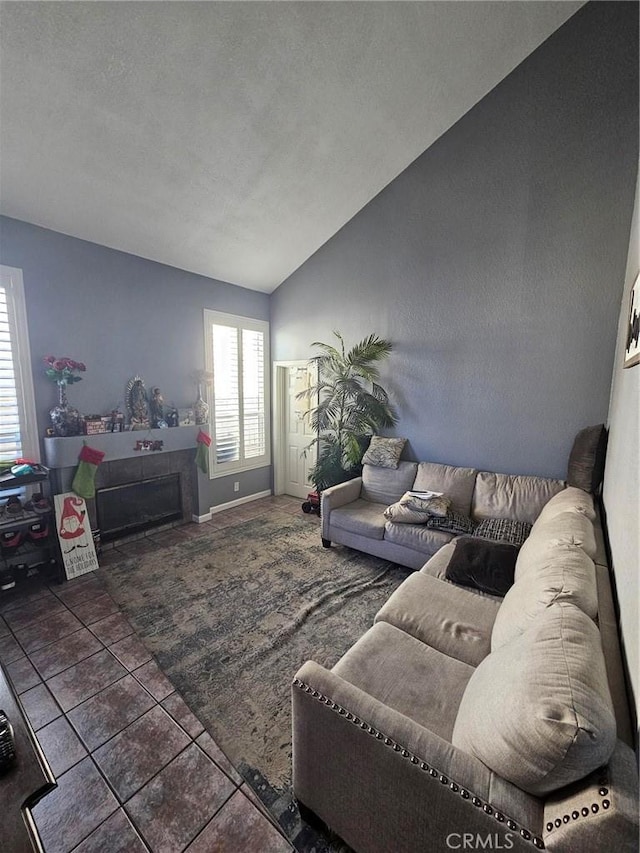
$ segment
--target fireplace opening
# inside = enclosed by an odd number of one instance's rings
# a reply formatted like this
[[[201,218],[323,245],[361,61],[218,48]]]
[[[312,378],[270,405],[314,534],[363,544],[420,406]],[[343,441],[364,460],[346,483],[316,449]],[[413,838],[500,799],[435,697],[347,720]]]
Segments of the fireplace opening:
[[[96,495],[96,510],[101,539],[105,541],[138,532],[173,521],[182,519],[180,475],[176,473],[97,490]]]

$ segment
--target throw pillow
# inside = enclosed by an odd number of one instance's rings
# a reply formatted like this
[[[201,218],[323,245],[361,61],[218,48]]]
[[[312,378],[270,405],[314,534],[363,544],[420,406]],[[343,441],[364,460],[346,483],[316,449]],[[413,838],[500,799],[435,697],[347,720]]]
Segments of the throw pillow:
[[[518,551],[517,546],[504,542],[496,542],[468,537],[461,537],[456,542],[455,549],[446,569],[445,578],[459,585],[474,588],[493,595],[504,596],[513,584],[515,567]]]
[[[451,505],[450,499],[439,492],[433,492],[427,491],[423,492],[409,491],[402,497],[408,507],[413,510],[426,513],[430,516],[446,517]]]
[[[406,442],[406,438],[386,438],[374,435],[371,439],[369,446],[362,459],[362,463],[385,468],[397,468],[403,448]]]
[[[472,534],[474,530],[475,525],[471,518],[455,511],[449,510],[445,517],[431,516],[427,519],[426,524],[428,528],[457,535]]]
[[[431,498],[422,497],[418,498],[414,493],[406,491],[399,501],[387,507],[383,513],[386,519],[397,523],[416,524],[424,524],[435,513],[446,513],[450,502],[441,495],[434,493]]]
[[[596,492],[603,478],[607,439],[607,433],[603,424],[588,427],[580,431],[575,438],[568,462],[567,482],[569,486],[574,486],[591,493]]]
[[[532,525],[526,522],[517,521],[512,519],[491,518],[482,520],[473,532],[473,536],[480,538],[496,541],[503,541],[517,546],[521,546],[527,538],[532,529]]]

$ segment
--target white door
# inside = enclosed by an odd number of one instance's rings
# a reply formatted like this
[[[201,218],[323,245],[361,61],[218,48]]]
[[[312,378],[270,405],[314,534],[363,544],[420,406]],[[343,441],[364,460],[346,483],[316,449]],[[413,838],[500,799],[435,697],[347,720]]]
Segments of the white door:
[[[309,450],[305,450],[314,436],[310,426],[310,418],[306,413],[310,405],[314,404],[313,400],[309,403],[306,399],[296,400],[297,394],[310,387],[315,382],[315,376],[308,366],[288,366],[284,412],[284,490],[286,494],[303,499],[314,488],[308,475],[316,459],[316,450],[315,446]]]

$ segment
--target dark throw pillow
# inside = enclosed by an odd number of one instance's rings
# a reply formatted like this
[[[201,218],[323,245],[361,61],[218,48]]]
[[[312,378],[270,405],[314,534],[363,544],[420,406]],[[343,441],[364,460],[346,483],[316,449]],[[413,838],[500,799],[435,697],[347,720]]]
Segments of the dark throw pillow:
[[[504,596],[513,584],[515,565],[519,549],[510,543],[481,540],[474,537],[462,537],[457,540],[453,554],[447,567],[445,575],[447,579],[459,585],[476,589],[493,595]]]
[[[475,525],[473,521],[468,517],[454,511],[449,510],[445,516],[430,516],[426,521],[426,526],[431,529],[451,533],[457,535],[469,534],[473,533]]]
[[[484,539],[509,543],[518,547],[522,545],[531,532],[532,525],[528,523],[511,519],[489,518],[481,521],[473,532],[473,536]]]
[[[568,463],[567,484],[581,489],[590,493],[595,493],[603,480],[607,440],[607,432],[603,424],[584,428],[576,435],[570,455]]]

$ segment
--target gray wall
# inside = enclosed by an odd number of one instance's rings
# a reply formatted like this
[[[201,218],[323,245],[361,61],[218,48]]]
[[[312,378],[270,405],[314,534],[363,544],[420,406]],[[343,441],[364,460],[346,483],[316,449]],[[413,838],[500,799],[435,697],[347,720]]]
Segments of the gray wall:
[[[638,609],[639,587],[640,523],[640,364],[628,369],[623,368],[625,344],[629,313],[630,289],[640,269],[640,181],[636,188],[636,198],[627,266],[626,281],[620,312],[609,416],[609,437],[603,495],[612,561],[615,575],[622,633],[632,689],[637,711],[640,693],[639,616]]]
[[[204,364],[203,308],[208,308],[265,320],[269,319],[268,295],[189,273],[8,218],[0,216],[0,263],[23,270],[39,431],[43,436],[48,424],[48,411],[56,402],[56,387],[44,377],[42,359],[46,354],[65,355],[87,364],[83,380],[67,389],[70,402],[85,413],[105,413],[118,405],[123,412],[125,387],[130,377],[139,373],[148,387],[160,385],[166,402],[185,407],[194,402],[197,390],[189,375]],[[211,506],[270,488],[270,468],[214,480],[198,474],[199,513],[206,513]],[[240,481],[240,492],[232,492],[232,480]]]
[[[637,153],[637,4],[596,2],[583,8],[380,194],[271,296],[272,358],[282,360],[308,357],[312,340],[329,340],[335,327],[352,343],[374,331],[392,340],[395,350],[383,377],[402,414],[396,433],[409,438],[411,457],[505,471],[564,477],[572,439],[580,428],[606,419],[634,190]]]

